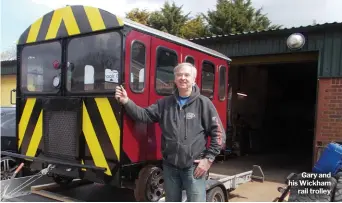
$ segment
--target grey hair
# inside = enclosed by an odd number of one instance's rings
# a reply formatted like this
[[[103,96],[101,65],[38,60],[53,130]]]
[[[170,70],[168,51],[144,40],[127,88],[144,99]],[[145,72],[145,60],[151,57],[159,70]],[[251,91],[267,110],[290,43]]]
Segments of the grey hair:
[[[174,69],[174,74],[176,74],[180,68],[188,66],[189,67],[191,67],[192,71],[191,71],[193,75],[193,76],[196,80],[197,74],[197,70],[195,66],[190,63],[186,62],[182,62],[184,63],[179,63]]]

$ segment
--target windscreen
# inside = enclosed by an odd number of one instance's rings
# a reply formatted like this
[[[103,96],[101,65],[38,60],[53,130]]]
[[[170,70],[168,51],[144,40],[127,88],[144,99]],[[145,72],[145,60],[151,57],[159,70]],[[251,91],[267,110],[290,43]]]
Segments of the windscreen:
[[[60,78],[60,65],[62,56],[62,50],[60,42],[51,42],[47,43],[27,46],[23,48],[21,56],[21,84],[23,92],[28,92],[51,93],[56,92],[59,90],[53,85],[53,81],[56,76]]]
[[[115,31],[115,32],[104,33],[74,38],[69,41],[67,48],[67,79],[66,83],[68,92],[95,92],[114,91],[116,86],[120,84],[121,80],[122,38],[120,33]]]

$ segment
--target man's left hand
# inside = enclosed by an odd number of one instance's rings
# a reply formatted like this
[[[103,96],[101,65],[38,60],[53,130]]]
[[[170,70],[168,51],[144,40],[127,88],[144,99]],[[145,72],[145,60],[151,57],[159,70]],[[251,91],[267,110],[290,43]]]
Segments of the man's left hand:
[[[198,165],[195,170],[194,173],[194,177],[197,178],[201,177],[208,171],[212,164],[212,162],[211,162],[206,158],[202,159],[193,161],[196,163],[198,163]]]

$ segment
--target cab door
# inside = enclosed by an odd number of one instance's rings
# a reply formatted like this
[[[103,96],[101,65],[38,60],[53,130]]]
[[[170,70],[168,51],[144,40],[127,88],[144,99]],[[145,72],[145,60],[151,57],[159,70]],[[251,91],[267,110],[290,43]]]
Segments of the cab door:
[[[151,36],[142,33],[134,30],[133,30],[127,35],[126,42],[125,73],[125,89],[129,98],[133,100],[138,106],[145,107],[149,106],[149,91],[150,93],[149,79],[150,69],[149,71],[150,57],[150,46]],[[147,146],[148,141],[147,138],[147,124],[140,122],[135,122],[125,113],[123,125],[124,130],[123,137],[123,150],[129,159],[130,160],[123,160],[124,163],[145,161],[148,147]]]
[[[149,105],[153,104],[159,99],[165,96],[172,94],[174,87],[174,75],[173,70],[176,65],[182,61],[181,54],[181,49],[178,45],[153,37],[151,42],[151,70],[149,76],[150,82],[150,86]],[[162,157],[160,149],[161,139],[161,132],[160,128],[158,124],[153,124],[148,127],[148,139],[149,141],[148,146],[148,150],[147,159],[152,160],[161,159]]]

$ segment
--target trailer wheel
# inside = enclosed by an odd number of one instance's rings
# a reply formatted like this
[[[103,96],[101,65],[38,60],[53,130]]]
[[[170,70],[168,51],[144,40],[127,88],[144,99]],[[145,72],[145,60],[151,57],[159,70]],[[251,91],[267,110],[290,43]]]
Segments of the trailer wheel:
[[[207,194],[206,201],[209,202],[226,202],[226,199],[223,191],[221,187],[217,186],[207,192]]]
[[[15,160],[16,159],[14,159],[10,157],[6,156],[7,157],[1,157],[1,180],[6,180],[11,179],[11,178],[15,171],[18,167],[19,166]]]
[[[163,185],[164,181],[162,174],[162,169],[156,166],[149,165],[140,170],[139,175],[135,182],[135,186],[134,193],[136,201],[149,202],[154,202],[158,201],[162,197],[164,193],[164,189]]]
[[[334,196],[333,201],[336,202],[342,202],[342,172],[339,172],[337,179],[337,184],[336,184]]]

